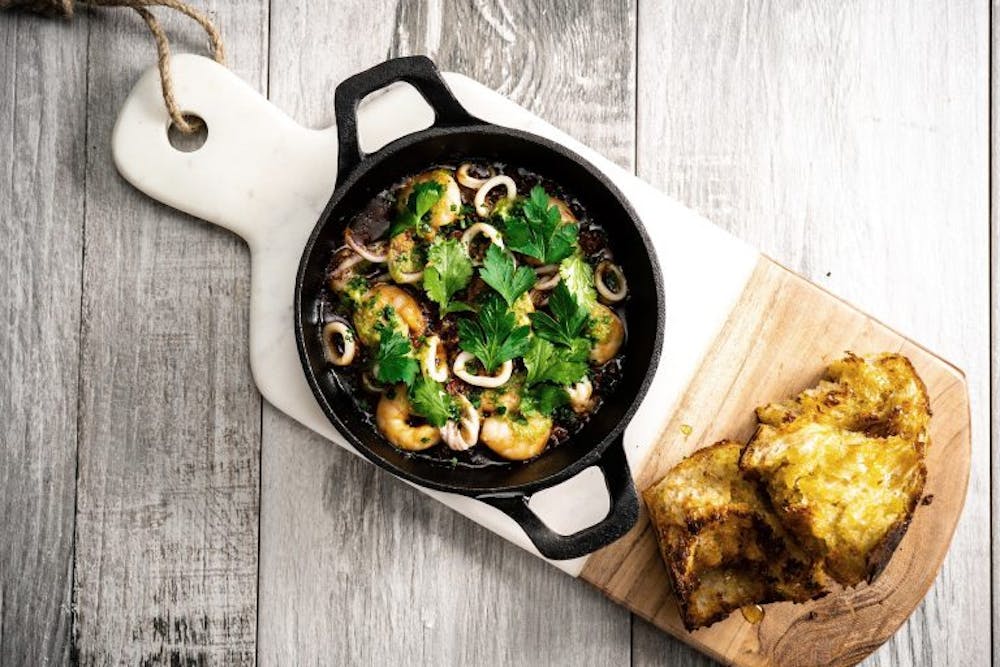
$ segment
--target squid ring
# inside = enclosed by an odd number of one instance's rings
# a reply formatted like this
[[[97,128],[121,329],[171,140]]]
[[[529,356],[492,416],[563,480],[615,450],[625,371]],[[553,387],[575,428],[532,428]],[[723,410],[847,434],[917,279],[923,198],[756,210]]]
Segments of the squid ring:
[[[465,396],[459,395],[455,398],[461,407],[462,414],[458,421],[450,420],[440,428],[441,438],[449,448],[455,451],[466,451],[478,442],[480,427],[480,417],[478,411]]]
[[[443,364],[439,363],[438,352],[440,344],[440,340],[438,336],[434,335],[429,337],[426,342],[421,359],[421,364],[427,377],[442,384],[448,380],[448,367],[446,363]]]
[[[456,171],[456,178],[459,184],[471,189],[477,189],[481,187],[486,183],[488,179],[481,179],[473,176],[468,172],[474,165],[471,163],[462,163]],[[487,167],[491,178],[495,174],[492,167]]]
[[[387,262],[387,253],[379,254],[369,249],[354,239],[351,229],[347,228],[344,234],[345,243],[356,253],[363,258],[368,261],[376,264]]]
[[[500,367],[497,375],[491,376],[487,375],[485,376],[469,373],[466,369],[466,364],[475,358],[471,353],[463,351],[456,358],[452,369],[456,376],[468,383],[474,386],[485,388],[496,388],[501,386],[509,380],[513,371],[513,364],[511,360],[503,362]]]
[[[506,199],[511,200],[517,196],[516,185],[511,177],[504,175],[497,175],[485,181],[482,186],[478,189],[474,197],[474,205],[477,213],[482,217],[488,217],[490,211],[485,202],[486,195],[494,188],[502,185],[506,191]]]
[[[540,280],[535,284],[534,289],[542,291],[546,291],[555,288],[560,281],[561,277],[558,270],[558,265],[554,264],[541,266],[536,268],[535,271]]]
[[[595,271],[595,288],[599,294],[606,303],[615,303],[624,299],[627,293],[627,283],[624,275],[621,269],[616,265],[606,260],[599,263]],[[617,284],[617,289],[613,290],[609,287],[605,281],[605,274],[609,272],[612,274]]]
[[[329,362],[337,366],[347,366],[353,362],[356,350],[355,337],[352,330],[344,321],[335,320],[323,326],[322,335],[324,355]],[[338,351],[336,340],[338,336],[342,343],[343,351]]]

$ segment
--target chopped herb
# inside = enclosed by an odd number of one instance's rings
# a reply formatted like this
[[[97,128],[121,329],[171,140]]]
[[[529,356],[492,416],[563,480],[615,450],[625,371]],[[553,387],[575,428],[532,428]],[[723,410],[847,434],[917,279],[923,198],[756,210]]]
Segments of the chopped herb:
[[[572,254],[577,239],[579,228],[575,223],[564,224],[559,208],[552,204],[549,196],[541,186],[535,186],[531,191],[529,197],[520,208],[519,215],[513,215],[506,220],[506,240],[512,250],[531,256],[547,264],[561,261]]]
[[[426,223],[425,217],[444,194],[444,187],[436,181],[424,181],[414,185],[410,193],[409,198],[403,210],[393,223],[390,229],[390,237],[412,229],[420,232],[425,231]]]
[[[496,244],[491,243],[485,255],[483,266],[479,272],[480,277],[503,297],[509,306],[513,306],[515,301],[535,284],[536,278],[534,271],[528,267],[517,267],[513,257],[499,248]]]
[[[483,365],[487,372],[492,373],[504,362],[524,354],[529,344],[530,327],[526,326],[516,326],[515,316],[500,299],[494,297],[487,300],[475,319],[463,318],[458,321],[459,345],[461,349],[474,355]]]
[[[569,347],[573,345],[573,341],[578,338],[588,318],[588,311],[580,306],[564,283],[560,282],[554,290],[548,301],[548,307],[552,314],[541,312],[535,312],[529,314],[535,333],[542,338],[554,343]]]
[[[473,388],[466,393],[466,397],[473,406],[478,409],[480,408],[482,398],[482,394],[481,390]]]
[[[408,385],[412,384],[419,369],[419,364],[413,356],[412,346],[407,338],[390,326],[385,324],[380,324],[376,328],[380,336],[378,349],[375,357],[376,379],[383,383],[392,383],[403,382]]]
[[[473,273],[472,263],[460,241],[456,239],[443,240],[435,238],[428,250],[428,262],[424,272],[423,285],[428,296],[437,303],[442,317],[448,313],[471,310],[470,306],[462,302],[451,300],[454,294],[468,285]]]
[[[450,419],[457,419],[458,413],[458,408],[454,398],[444,390],[442,385],[421,375],[414,383],[410,393],[411,407],[415,413],[425,418],[432,426],[441,427]]]

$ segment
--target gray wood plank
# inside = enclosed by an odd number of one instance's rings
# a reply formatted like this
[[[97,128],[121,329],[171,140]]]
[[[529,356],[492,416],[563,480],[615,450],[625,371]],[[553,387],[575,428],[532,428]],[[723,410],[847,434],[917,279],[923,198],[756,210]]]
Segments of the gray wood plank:
[[[86,67],[87,31],[30,16],[5,15],[0,25],[0,245],[0,443],[0,664],[65,664],[70,661],[72,565],[77,418],[81,254],[83,228]]]
[[[957,665],[987,664],[990,658],[990,622],[983,610],[990,605],[989,539],[988,328],[982,314],[988,311],[987,95],[988,7],[985,3],[827,2],[774,3],[730,1],[713,3],[639,3],[638,173],[791,268],[862,307],[962,367],[968,375],[973,411],[973,463],[966,507],[941,574],[922,605],[901,631],[870,660],[870,664]],[[672,646],[668,639],[648,638],[648,626],[637,624],[635,664],[657,663]]]
[[[994,0],[991,5],[991,51],[990,64],[991,107],[990,111],[991,125],[990,149],[991,153],[990,230],[991,340],[990,344],[991,364],[990,410],[991,426],[991,523],[992,547],[991,554],[992,574],[992,655],[994,662],[1000,659],[1000,522],[1000,444],[1000,330],[1000,247],[1000,128],[996,125],[1000,119],[1000,29],[1000,1]]]
[[[152,202],[118,177],[110,156],[110,134],[118,110],[138,76],[156,60],[144,24],[128,10],[91,13],[86,210],[76,572],[76,639],[81,664],[252,664],[255,657],[260,401],[251,379],[248,361],[248,253],[235,237]],[[216,5],[213,15],[225,35],[232,68],[254,86],[265,88],[267,2]],[[176,51],[204,52],[204,39],[194,23],[159,9]]]
[[[262,447],[259,657],[262,664],[523,664],[628,664],[630,648],[628,614],[590,589],[312,434],[266,406]],[[559,7],[523,2],[471,5],[459,2],[401,2],[394,12],[359,1],[316,3],[297,8],[285,3],[273,6],[271,42],[271,100],[303,123],[321,127],[332,123],[332,88],[344,77],[389,56],[426,52],[444,68],[462,71],[505,93],[630,167],[632,163],[634,103],[634,6],[614,3],[559,3]]]

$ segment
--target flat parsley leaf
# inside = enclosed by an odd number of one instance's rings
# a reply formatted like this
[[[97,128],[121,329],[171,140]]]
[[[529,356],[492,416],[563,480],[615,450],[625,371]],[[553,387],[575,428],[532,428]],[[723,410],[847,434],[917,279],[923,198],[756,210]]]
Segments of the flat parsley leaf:
[[[559,269],[562,284],[564,284],[581,308],[590,311],[596,303],[596,291],[594,285],[593,270],[580,254],[575,254],[561,261]]]
[[[423,181],[415,184],[410,193],[409,198],[403,210],[394,221],[390,229],[390,236],[395,236],[411,229],[422,231],[421,227],[426,224],[424,218],[444,194],[444,187],[436,181]]]
[[[545,263],[556,263],[571,255],[579,232],[578,225],[574,223],[563,224],[562,218],[559,208],[551,203],[550,197],[541,186],[534,186],[531,191],[529,197],[520,208],[520,215],[514,215],[506,219],[506,231],[505,238],[509,247],[513,250],[533,257]]]
[[[524,354],[529,344],[530,326],[516,326],[516,317],[499,298],[489,298],[483,306],[475,319],[463,318],[458,321],[459,345],[461,349],[474,355],[483,365],[488,373],[492,373],[504,362]]]
[[[536,336],[531,339],[528,349],[524,354],[524,363],[527,370],[526,382],[530,386],[545,382],[549,382],[562,386],[570,385],[580,380],[587,372],[588,367],[586,359],[587,348],[585,344],[574,344],[569,351],[559,350],[550,342]]]
[[[536,335],[549,341],[569,347],[579,336],[588,318],[588,310],[581,307],[563,282],[560,282],[552,292],[547,305],[552,315],[542,312],[534,312],[529,314]]]
[[[383,383],[392,383],[403,382],[408,385],[412,384],[419,369],[419,364],[413,356],[412,347],[408,339],[389,325],[382,324],[376,328],[380,336],[379,344],[375,357],[376,378]]]
[[[545,383],[536,386],[524,392],[521,400],[520,409],[524,414],[539,413],[549,417],[554,410],[569,403],[569,395],[563,387]]]
[[[439,310],[442,317],[448,313],[471,310],[471,307],[464,303],[450,301],[454,294],[468,285],[473,273],[472,263],[461,242],[456,239],[443,240],[435,239],[428,248],[427,255],[428,259],[423,276],[423,286],[428,296],[439,305]]]
[[[458,407],[453,397],[446,392],[441,384],[421,375],[414,383],[409,395],[412,409],[417,414],[425,418],[432,426],[439,427],[443,426],[448,420],[457,419]]]
[[[491,243],[487,250],[483,265],[479,272],[480,277],[503,297],[508,306],[512,306],[519,296],[531,288],[536,283],[536,277],[534,271],[528,267],[515,267],[515,262],[513,257],[499,248],[496,244]]]

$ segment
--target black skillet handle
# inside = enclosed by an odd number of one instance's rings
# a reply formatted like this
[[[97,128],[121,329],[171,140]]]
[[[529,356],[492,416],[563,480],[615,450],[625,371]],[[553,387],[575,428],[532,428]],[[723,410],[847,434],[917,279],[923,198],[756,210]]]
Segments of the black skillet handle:
[[[611,499],[611,506],[607,515],[600,522],[570,535],[562,535],[551,530],[528,506],[530,496],[521,494],[482,496],[477,498],[499,509],[518,523],[541,554],[548,559],[563,560],[583,556],[609,544],[625,534],[636,524],[639,511],[638,498],[624,451],[622,436],[621,435],[605,450],[597,464],[601,470]]]
[[[361,150],[358,140],[357,109],[361,101],[368,95],[396,82],[407,82],[415,87],[435,113],[434,127],[448,127],[482,122],[469,114],[453,95],[435,64],[425,56],[411,56],[391,59],[344,80],[335,90],[335,113],[338,132],[339,151],[337,185],[367,156]]]

